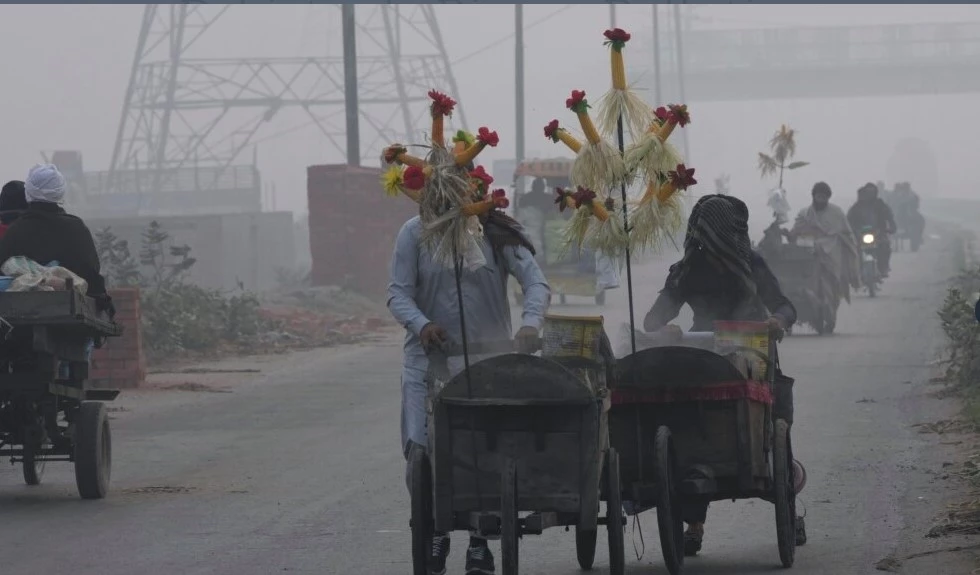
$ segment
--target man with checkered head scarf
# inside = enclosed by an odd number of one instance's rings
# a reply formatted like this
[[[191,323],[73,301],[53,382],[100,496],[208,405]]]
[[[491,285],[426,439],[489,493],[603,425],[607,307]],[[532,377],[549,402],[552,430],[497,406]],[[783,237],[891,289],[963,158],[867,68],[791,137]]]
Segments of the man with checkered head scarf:
[[[664,287],[644,320],[644,329],[648,332],[660,331],[679,336],[680,327],[668,323],[676,318],[684,304],[690,305],[694,313],[694,322],[691,331],[714,331],[714,321],[757,321],[768,322],[775,338],[779,340],[796,319],[796,309],[782,292],[778,282],[761,256],[752,250],[748,232],[748,210],[744,202],[728,195],[711,194],[703,197],[695,204],[689,218],[682,259],[671,267]],[[682,505],[682,513],[688,526],[685,536],[685,555],[696,555],[701,548],[708,504],[689,502]],[[798,532],[798,544],[804,535]]]

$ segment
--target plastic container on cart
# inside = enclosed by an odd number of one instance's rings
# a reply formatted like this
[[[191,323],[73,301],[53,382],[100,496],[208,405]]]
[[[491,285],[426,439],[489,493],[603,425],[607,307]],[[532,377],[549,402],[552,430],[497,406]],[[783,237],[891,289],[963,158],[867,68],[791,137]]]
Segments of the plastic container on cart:
[[[767,377],[769,346],[769,326],[766,322],[716,321],[714,325],[716,350],[720,352],[733,346],[753,349],[758,352],[761,356],[754,354],[747,358],[751,374],[750,379],[763,380]]]

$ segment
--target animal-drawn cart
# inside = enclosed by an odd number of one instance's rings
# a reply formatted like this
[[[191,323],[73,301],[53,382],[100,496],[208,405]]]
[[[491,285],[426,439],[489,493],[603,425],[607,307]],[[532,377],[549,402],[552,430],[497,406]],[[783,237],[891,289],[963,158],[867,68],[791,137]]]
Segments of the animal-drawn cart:
[[[609,400],[605,378],[612,365],[604,365],[598,356],[549,355],[549,328],[544,328],[544,357],[510,352],[513,342],[468,346],[471,355],[498,354],[478,361],[449,378],[445,355],[430,354],[430,406],[427,454],[420,449],[411,455],[412,532],[414,573],[425,574],[428,542],[434,532],[470,530],[489,538],[500,538],[502,574],[518,574],[518,540],[525,535],[542,533],[544,529],[559,526],[575,528],[578,559],[583,569],[592,569],[599,525],[607,525],[611,574],[620,575],[624,572],[624,522],[619,486],[619,460],[615,450],[608,448],[607,415]],[[608,499],[607,513],[600,518],[599,510],[602,499]],[[463,352],[454,349],[447,355],[456,356]]]
[[[796,542],[795,494],[800,487],[794,477],[803,470],[794,464],[790,434],[792,415],[791,379],[776,378],[774,363],[775,344],[766,340],[767,353],[760,353],[758,346],[720,344],[715,332],[685,334],[683,340],[640,350],[619,360],[610,413],[610,441],[621,457],[623,497],[640,511],[656,507],[663,553],[669,572],[677,574],[683,563],[683,528],[681,504],[705,504],[718,500],[758,498],[774,503],[779,553],[782,565],[789,568],[794,562]],[[765,324],[742,324],[758,330],[765,334]]]
[[[68,279],[66,291],[0,292],[0,456],[22,463],[25,482],[32,485],[40,484],[46,463],[50,461],[74,461],[76,483],[80,496],[86,499],[104,499],[108,489],[111,465],[111,445],[110,426],[103,401],[112,401],[119,391],[91,389],[88,382],[88,355],[92,347],[100,347],[106,338],[122,335],[122,328],[98,312],[94,300],[79,293]]]

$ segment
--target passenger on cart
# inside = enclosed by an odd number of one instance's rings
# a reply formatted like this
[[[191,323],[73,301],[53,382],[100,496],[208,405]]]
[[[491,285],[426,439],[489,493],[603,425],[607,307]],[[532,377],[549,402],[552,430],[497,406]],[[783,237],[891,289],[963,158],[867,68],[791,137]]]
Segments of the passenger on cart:
[[[455,270],[434,261],[418,242],[422,224],[418,216],[404,223],[396,239],[387,294],[387,305],[393,317],[406,328],[402,377],[402,438],[403,452],[408,462],[416,449],[427,450],[427,385],[425,379],[428,366],[427,352],[444,344],[462,342]],[[521,325],[515,337],[520,351],[532,351],[550,301],[551,291],[535,258],[535,250],[519,223],[497,210],[492,210],[482,221],[486,241],[482,245],[486,265],[473,271],[462,265],[461,280],[463,303],[468,343],[509,340],[513,335],[507,289],[508,276],[513,275],[522,287],[524,295]],[[466,575],[491,575],[495,572],[494,559],[484,539],[471,535],[466,557]],[[429,563],[430,574],[437,575],[445,573],[450,541],[448,533],[438,533],[433,538]]]
[[[695,205],[689,218],[682,259],[671,266],[665,285],[644,321],[644,329],[648,332],[661,331],[679,339],[682,329],[671,323],[686,303],[692,308],[694,319],[691,331],[713,331],[715,321],[768,321],[773,338],[779,341],[796,320],[796,309],[780,289],[779,283],[761,256],[752,250],[748,232],[748,210],[744,202],[732,196],[713,194],[702,197]],[[695,555],[701,550],[708,503],[684,503],[683,518],[688,527],[685,533],[684,551],[686,555]],[[801,528],[797,544],[802,544],[803,533]],[[787,422],[791,423],[792,415],[787,413]]]
[[[7,230],[13,222],[17,219],[27,210],[28,206],[25,194],[25,185],[23,181],[15,180],[5,183],[0,192],[0,239],[4,236]]]

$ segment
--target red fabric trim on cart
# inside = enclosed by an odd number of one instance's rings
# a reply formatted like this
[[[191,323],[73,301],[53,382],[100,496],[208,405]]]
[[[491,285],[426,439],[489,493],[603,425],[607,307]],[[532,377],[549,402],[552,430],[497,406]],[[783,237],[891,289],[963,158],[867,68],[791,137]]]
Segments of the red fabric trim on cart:
[[[616,405],[639,403],[668,403],[710,401],[726,401],[746,399],[769,405],[773,403],[772,393],[768,385],[757,381],[735,381],[685,387],[658,388],[650,389],[620,388],[611,390],[611,404]]]

